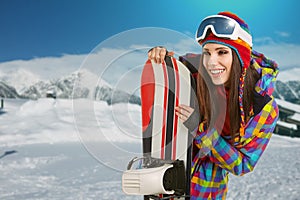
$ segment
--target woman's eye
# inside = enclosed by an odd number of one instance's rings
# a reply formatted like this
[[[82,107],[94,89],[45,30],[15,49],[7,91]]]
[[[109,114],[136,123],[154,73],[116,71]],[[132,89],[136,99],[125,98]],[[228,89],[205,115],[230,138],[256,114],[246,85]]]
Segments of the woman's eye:
[[[219,55],[223,55],[228,53],[228,51],[222,50],[218,52]]]
[[[205,51],[201,53],[203,53],[203,55],[210,55],[209,52]]]

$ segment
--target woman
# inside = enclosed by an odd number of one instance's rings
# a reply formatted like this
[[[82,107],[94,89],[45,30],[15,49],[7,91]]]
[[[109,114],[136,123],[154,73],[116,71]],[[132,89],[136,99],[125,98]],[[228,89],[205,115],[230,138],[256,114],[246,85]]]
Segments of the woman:
[[[202,53],[199,60],[197,83],[197,93],[199,105],[199,111],[185,105],[181,105],[176,108],[176,113],[190,130],[197,126],[194,137],[194,153],[191,186],[191,199],[225,199],[227,192],[228,174],[241,175],[252,171],[266,148],[276,124],[278,116],[278,107],[272,95],[275,80],[278,73],[278,68],[276,63],[268,59],[264,55],[252,50],[252,37],[249,32],[247,24],[235,14],[228,12],[223,12],[207,17],[201,22],[196,35],[197,42],[202,46]],[[165,56],[170,54],[162,47],[156,47],[148,52],[148,57],[158,62],[162,62]],[[191,64],[191,60],[199,57],[189,54],[180,58],[185,64]],[[199,117],[195,121],[195,116]]]

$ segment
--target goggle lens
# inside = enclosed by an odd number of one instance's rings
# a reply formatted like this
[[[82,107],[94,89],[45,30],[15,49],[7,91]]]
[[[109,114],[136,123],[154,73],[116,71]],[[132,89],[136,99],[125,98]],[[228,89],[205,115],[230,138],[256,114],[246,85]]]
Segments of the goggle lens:
[[[215,32],[215,34],[222,35],[230,35],[234,33],[235,27],[235,23],[233,23],[230,19],[218,17],[214,17],[212,18],[208,18],[203,21],[202,22],[199,27],[197,31],[197,38],[202,39],[204,39],[207,30],[206,27],[211,26],[212,26]]]

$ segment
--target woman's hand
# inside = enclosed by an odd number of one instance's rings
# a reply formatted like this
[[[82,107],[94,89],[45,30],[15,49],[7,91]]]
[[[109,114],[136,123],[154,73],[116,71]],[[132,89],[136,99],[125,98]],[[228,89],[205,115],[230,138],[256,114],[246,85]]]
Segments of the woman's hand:
[[[193,131],[198,127],[200,119],[199,111],[189,106],[185,105],[180,105],[177,107],[175,107],[175,113],[183,123],[186,127],[187,128],[192,132]]]
[[[174,52],[168,52],[166,49],[166,48],[160,46],[156,46],[158,47],[155,47],[149,50],[148,55],[148,59],[153,60],[154,60],[154,62],[159,64],[163,62],[165,58],[165,56],[173,56],[174,54]]]
[[[194,110],[194,109],[186,105],[180,105],[177,107],[175,107],[175,112],[176,110],[175,114],[180,118],[182,122],[184,122],[190,117]]]

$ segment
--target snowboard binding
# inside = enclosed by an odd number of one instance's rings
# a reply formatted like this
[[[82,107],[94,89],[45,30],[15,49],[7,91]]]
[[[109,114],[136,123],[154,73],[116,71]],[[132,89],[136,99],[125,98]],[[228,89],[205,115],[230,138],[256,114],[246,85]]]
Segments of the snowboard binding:
[[[186,180],[184,162],[180,160],[164,160],[147,156],[140,158],[135,157],[128,163],[127,170],[123,173],[122,180],[122,188],[124,192],[129,195],[145,195],[166,194],[172,195],[179,196],[183,195],[186,187]],[[133,164],[138,161],[142,161],[142,162],[137,169],[132,169]]]

